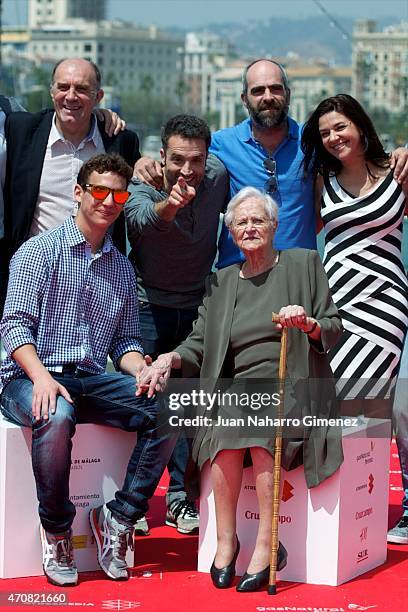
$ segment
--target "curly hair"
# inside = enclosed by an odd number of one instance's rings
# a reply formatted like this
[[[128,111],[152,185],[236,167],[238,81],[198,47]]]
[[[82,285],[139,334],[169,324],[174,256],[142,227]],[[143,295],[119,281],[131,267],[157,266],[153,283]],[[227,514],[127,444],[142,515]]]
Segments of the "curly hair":
[[[113,153],[115,154],[100,154],[91,158],[82,165],[77,177],[77,183],[83,188],[87,183],[90,175],[94,172],[101,174],[110,172],[115,173],[126,179],[126,183],[128,184],[133,174],[133,170],[119,154]]]

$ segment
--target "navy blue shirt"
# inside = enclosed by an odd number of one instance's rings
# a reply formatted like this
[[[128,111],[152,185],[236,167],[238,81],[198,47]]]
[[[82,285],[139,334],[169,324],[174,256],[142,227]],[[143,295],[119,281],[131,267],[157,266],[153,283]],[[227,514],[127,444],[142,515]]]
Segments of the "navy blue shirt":
[[[246,119],[238,125],[215,132],[212,136],[210,152],[217,156],[226,166],[230,179],[230,196],[234,196],[244,186],[253,186],[263,191],[270,176],[263,166],[263,162],[268,157],[276,161],[277,191],[271,195],[279,207],[279,220],[273,246],[280,250],[294,248],[316,249],[316,231],[312,175],[303,180],[303,170],[302,166],[303,156],[300,146],[301,142],[301,127],[292,119],[288,117],[288,135],[271,155],[253,138],[250,119]],[[217,267],[222,268],[243,260],[243,256],[233,242],[227,228],[223,226],[219,241],[219,255]]]

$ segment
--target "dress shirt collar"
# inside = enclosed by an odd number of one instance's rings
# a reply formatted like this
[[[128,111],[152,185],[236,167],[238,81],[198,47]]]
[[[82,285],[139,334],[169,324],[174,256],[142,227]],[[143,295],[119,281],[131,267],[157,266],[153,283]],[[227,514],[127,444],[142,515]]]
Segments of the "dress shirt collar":
[[[92,141],[97,148],[101,137],[98,128],[96,118],[92,113],[91,118],[91,125],[90,130],[88,134],[83,140],[77,148],[79,148],[83,143]],[[56,113],[54,112],[48,143],[52,147],[56,142],[61,141],[65,141],[65,139],[58,129],[56,125]]]
[[[79,229],[73,217],[69,217],[63,224],[65,229],[67,242],[71,246],[75,246],[80,244],[87,243],[85,238],[82,233]],[[101,249],[101,253],[108,253],[112,248],[113,244],[111,236],[107,233],[105,236],[103,245]]]

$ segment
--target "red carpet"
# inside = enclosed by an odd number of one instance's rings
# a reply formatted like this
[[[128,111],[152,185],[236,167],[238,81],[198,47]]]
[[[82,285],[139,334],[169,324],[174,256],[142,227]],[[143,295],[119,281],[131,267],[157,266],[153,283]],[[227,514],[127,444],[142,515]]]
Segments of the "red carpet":
[[[268,596],[266,592],[240,594],[233,589],[217,590],[213,587],[208,574],[199,574],[196,570],[197,536],[182,536],[170,527],[159,526],[165,516],[164,496],[165,489],[160,487],[152,501],[149,516],[149,523],[152,528],[150,537],[137,537],[133,578],[128,582],[116,583],[104,578],[101,572],[81,574],[79,586],[69,589],[60,589],[47,584],[43,577],[8,580],[0,581],[0,609],[22,610],[33,609],[57,609],[53,606],[27,604],[23,606],[7,601],[10,593],[24,593],[27,601],[27,593],[38,593],[37,599],[53,594],[67,595],[68,601],[62,608],[74,609],[115,610],[138,609],[148,611],[185,612],[213,612],[223,610],[227,612],[270,611],[345,612],[351,610],[394,611],[398,612],[408,610],[408,546],[389,545],[387,563],[374,570],[343,585],[336,587],[317,586],[284,582],[278,583],[278,596]],[[394,442],[391,448],[391,457],[389,523],[394,524],[401,511],[402,487],[396,448]],[[23,555],[25,551],[21,550],[15,553]]]

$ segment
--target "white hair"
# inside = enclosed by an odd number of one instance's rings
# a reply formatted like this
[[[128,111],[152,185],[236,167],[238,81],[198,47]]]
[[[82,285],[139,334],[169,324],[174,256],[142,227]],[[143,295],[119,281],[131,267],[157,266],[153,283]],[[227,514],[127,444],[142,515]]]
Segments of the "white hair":
[[[243,187],[230,201],[224,215],[224,223],[229,229],[232,225],[234,220],[236,207],[249,199],[254,199],[263,204],[266,213],[270,220],[277,222],[278,220],[278,207],[275,201],[271,197],[271,196],[253,187]]]

